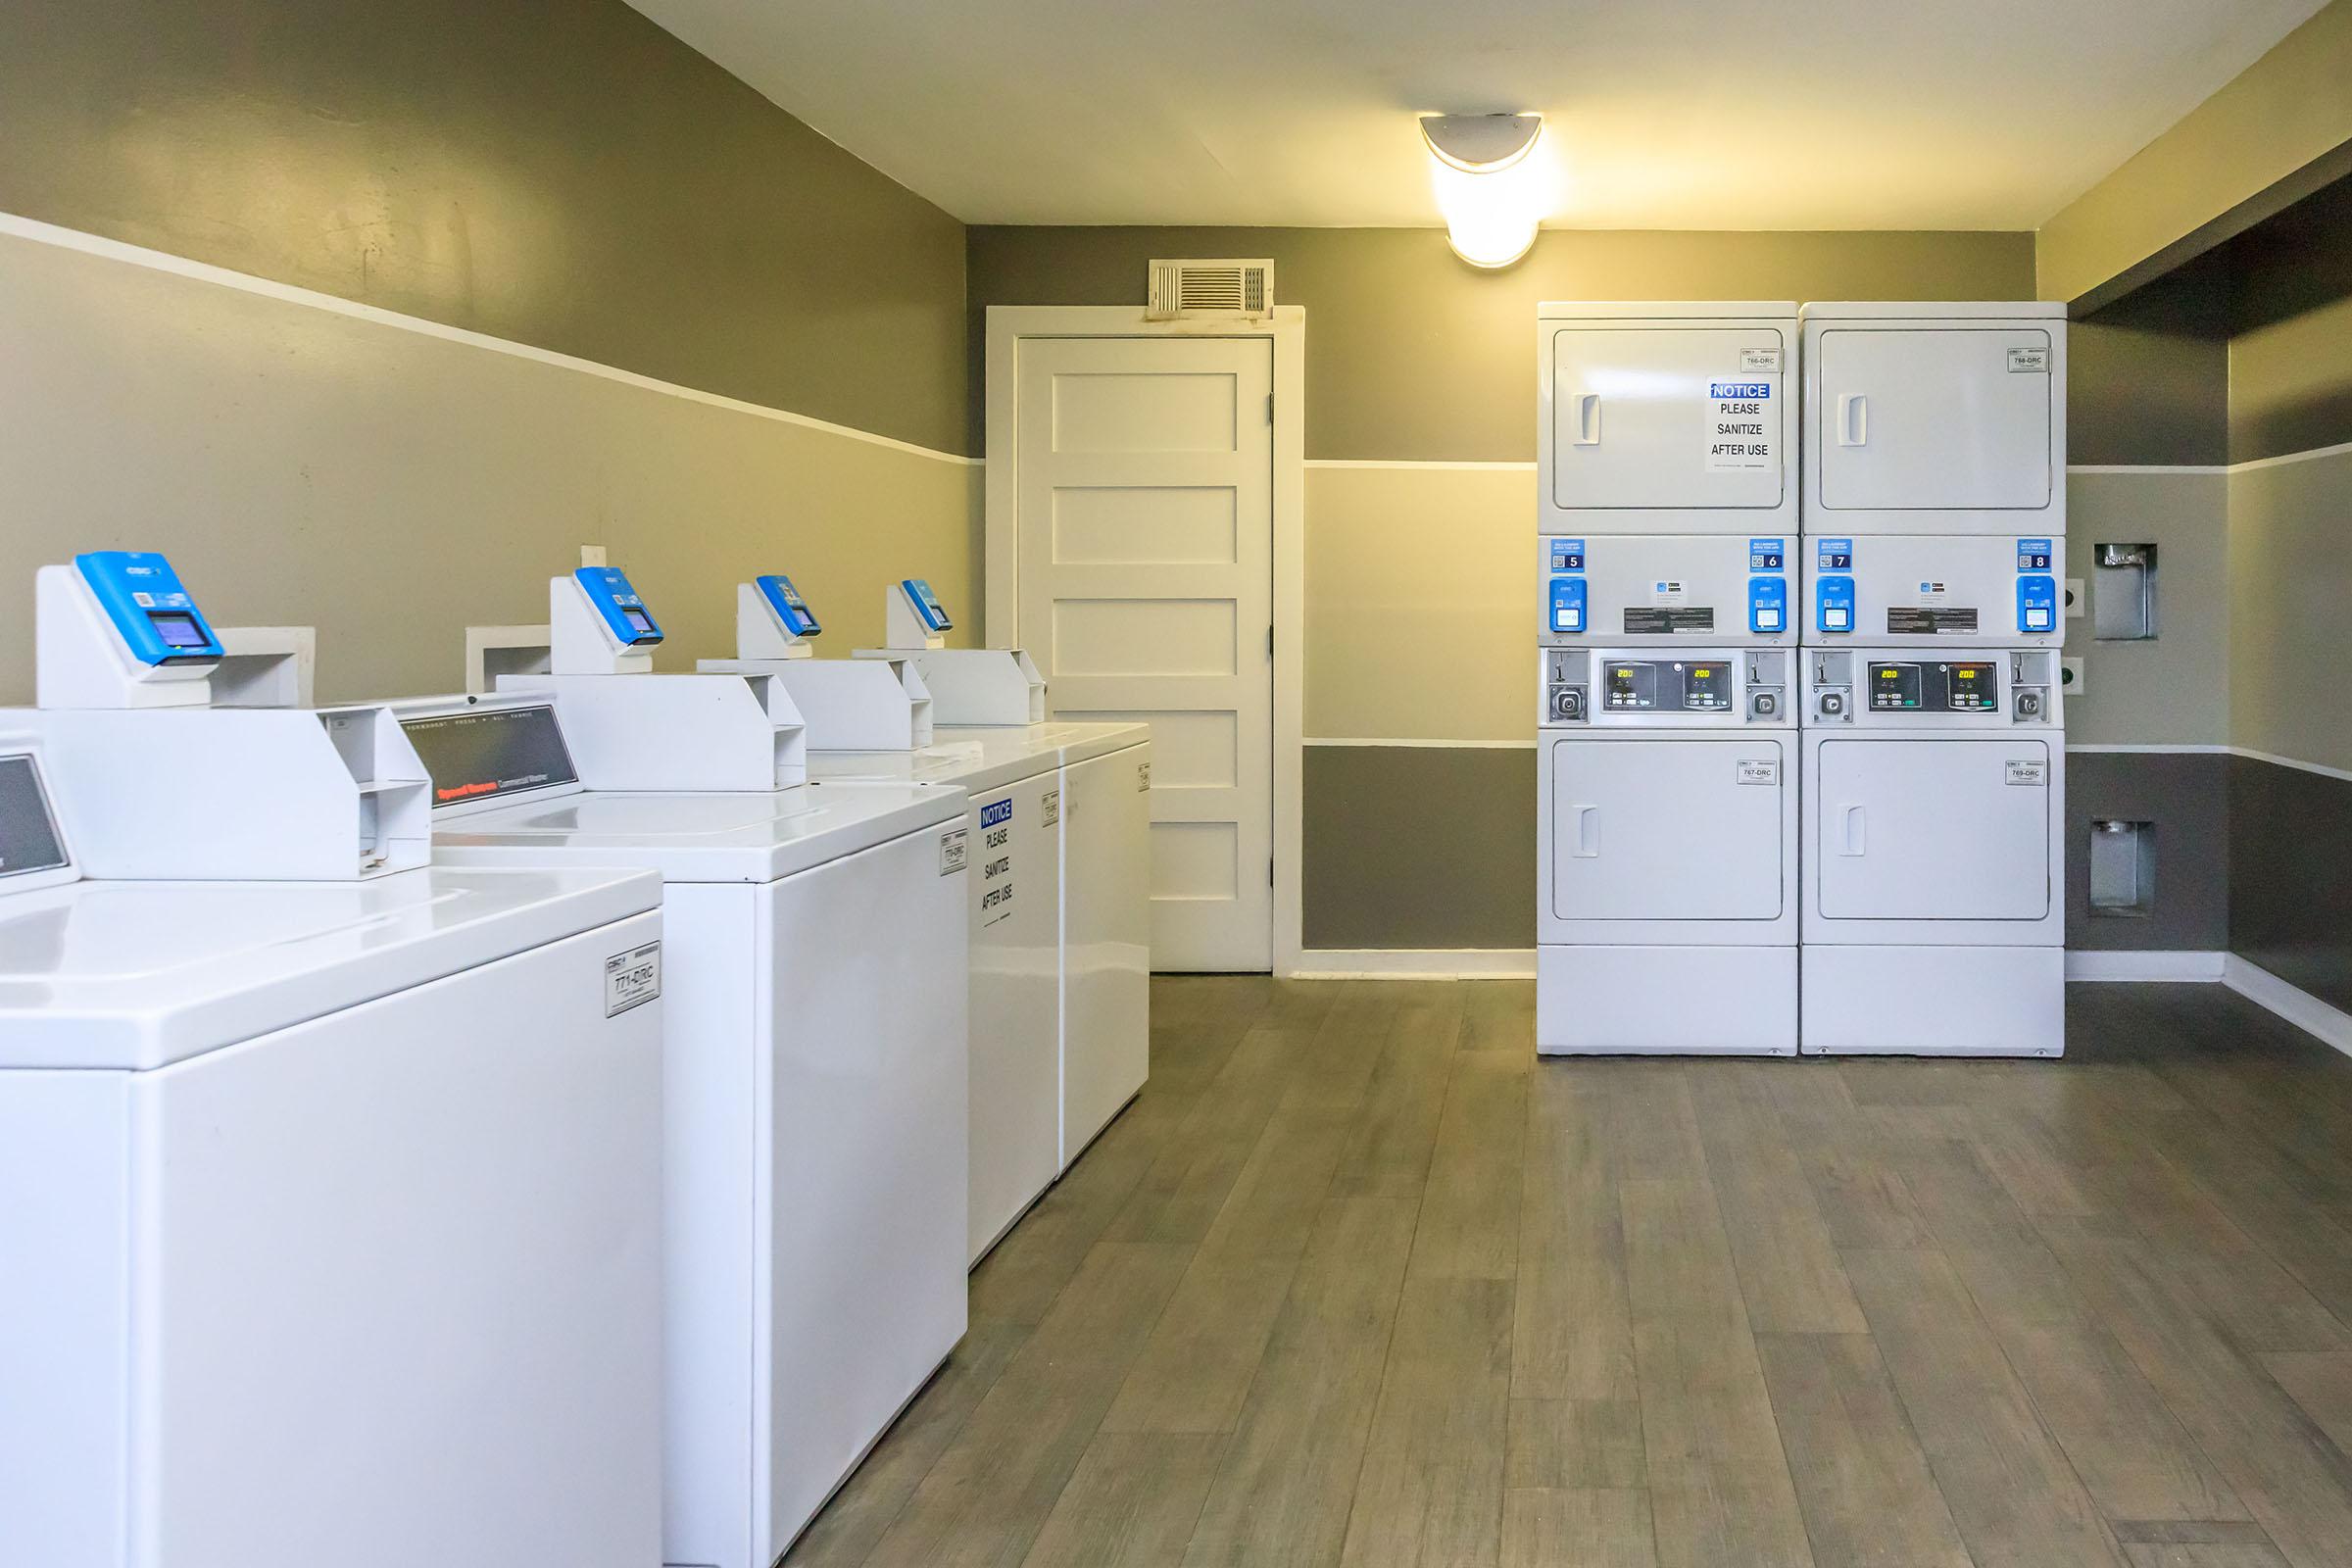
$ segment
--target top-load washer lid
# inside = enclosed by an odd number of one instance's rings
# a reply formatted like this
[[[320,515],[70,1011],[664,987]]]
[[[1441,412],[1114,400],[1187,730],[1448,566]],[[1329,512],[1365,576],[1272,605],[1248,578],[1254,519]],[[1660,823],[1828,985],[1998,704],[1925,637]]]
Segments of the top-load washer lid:
[[[941,728],[932,745],[910,751],[862,751],[811,752],[809,765],[811,777],[840,781],[902,781],[933,785],[954,784],[975,795],[1007,786],[1060,765],[1063,751],[1058,740],[1046,734],[1047,725]]]
[[[658,908],[661,883],[643,872],[574,869],[526,873],[469,871],[431,867],[352,883],[80,881],[0,898],[0,1068],[155,1068],[301,1023]]]
[[[1041,739],[1060,747],[1064,763],[1074,763],[1143,744],[1152,739],[1150,725],[1138,722],[1095,722],[1049,720],[1045,725],[1033,727]]]
[[[822,782],[771,793],[719,794],[590,793],[450,818],[435,827],[434,854],[437,863],[475,866],[614,865],[647,868],[675,883],[765,883],[929,827],[963,823],[967,798],[959,788],[890,782]]]

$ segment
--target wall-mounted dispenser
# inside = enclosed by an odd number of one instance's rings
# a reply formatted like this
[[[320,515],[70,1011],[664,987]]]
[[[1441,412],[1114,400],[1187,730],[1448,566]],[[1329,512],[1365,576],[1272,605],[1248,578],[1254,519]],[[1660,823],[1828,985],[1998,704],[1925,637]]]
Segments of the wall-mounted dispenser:
[[[2093,916],[2146,916],[2153,912],[2155,880],[2155,824],[2146,820],[2095,819],[2090,823],[2089,903]]]
[[[2094,546],[2093,636],[2101,641],[2151,640],[2157,636],[2156,600],[2158,547],[2152,543],[2101,543]]]

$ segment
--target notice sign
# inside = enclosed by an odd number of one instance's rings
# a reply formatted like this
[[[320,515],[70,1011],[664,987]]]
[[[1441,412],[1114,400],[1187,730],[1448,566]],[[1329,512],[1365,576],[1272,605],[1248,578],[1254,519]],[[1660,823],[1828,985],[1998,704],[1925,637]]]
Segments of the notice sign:
[[[1708,395],[1708,442],[1705,466],[1709,471],[1766,470],[1775,465],[1774,383],[1771,379],[1710,380]]]

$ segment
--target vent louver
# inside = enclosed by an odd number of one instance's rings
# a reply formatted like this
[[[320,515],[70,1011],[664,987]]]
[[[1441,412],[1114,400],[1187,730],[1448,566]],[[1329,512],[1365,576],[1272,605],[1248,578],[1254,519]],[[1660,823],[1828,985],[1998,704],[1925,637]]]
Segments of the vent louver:
[[[1208,260],[1154,260],[1150,263],[1147,318],[1156,320],[1219,318],[1262,318],[1272,314],[1271,259],[1212,259]]]

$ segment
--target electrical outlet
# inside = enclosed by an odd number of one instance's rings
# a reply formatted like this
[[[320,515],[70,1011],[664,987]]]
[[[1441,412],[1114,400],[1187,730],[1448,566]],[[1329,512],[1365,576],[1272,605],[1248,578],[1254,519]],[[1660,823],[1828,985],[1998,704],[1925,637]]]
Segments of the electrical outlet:
[[[2085,664],[2083,659],[2077,657],[2067,657],[2060,660],[2060,683],[2062,692],[2069,698],[2084,696],[2086,692]]]
[[[2064,582],[2065,602],[2065,612],[2067,618],[2078,618],[2085,614],[2087,607],[2084,579],[2069,577]]]

